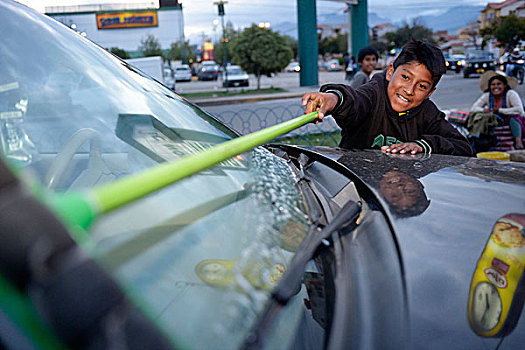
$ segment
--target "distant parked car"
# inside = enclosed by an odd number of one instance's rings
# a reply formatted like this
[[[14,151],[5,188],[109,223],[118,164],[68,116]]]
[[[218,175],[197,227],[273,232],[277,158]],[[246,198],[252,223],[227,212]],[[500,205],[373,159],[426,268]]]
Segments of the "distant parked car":
[[[198,80],[216,80],[218,79],[219,71],[219,66],[216,64],[203,64],[201,68],[199,69],[198,74]]]
[[[455,73],[460,73],[463,66],[465,62],[465,56],[463,55],[452,55],[446,54],[444,55],[445,59],[445,62],[447,70],[451,70],[457,72]]]
[[[240,66],[233,65],[226,68],[226,75],[224,72],[222,73],[223,85],[224,87],[228,87],[232,86],[236,87],[241,86],[249,86],[249,75],[240,68]]]
[[[460,68],[463,69],[465,65],[466,60],[466,56],[462,54],[457,54],[453,55],[453,57],[457,62],[457,65],[462,67]]]
[[[483,50],[472,50],[467,53],[465,60],[465,66],[463,72],[464,78],[469,78],[473,74],[482,74],[489,70],[495,70],[494,56],[491,52]]]
[[[333,59],[328,62],[327,70],[330,71],[342,71],[342,68],[338,60],[337,59]]]
[[[164,81],[166,86],[173,90],[175,90],[175,81],[174,74],[171,68],[167,67],[165,67],[164,70]]]
[[[300,66],[299,62],[293,61],[289,63],[287,67],[285,67],[284,71],[287,72],[300,72]]]
[[[177,66],[175,69],[174,73],[174,77],[176,82],[181,81],[191,81],[192,77],[192,72],[189,66],[189,65],[184,64],[186,65]]]

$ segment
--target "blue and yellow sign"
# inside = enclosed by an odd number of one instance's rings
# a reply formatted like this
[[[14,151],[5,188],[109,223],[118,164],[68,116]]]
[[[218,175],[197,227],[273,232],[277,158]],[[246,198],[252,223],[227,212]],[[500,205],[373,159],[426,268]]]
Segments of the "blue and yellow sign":
[[[158,26],[157,12],[153,11],[146,12],[131,12],[117,13],[97,14],[97,25],[98,29],[130,28],[143,27],[149,27]]]

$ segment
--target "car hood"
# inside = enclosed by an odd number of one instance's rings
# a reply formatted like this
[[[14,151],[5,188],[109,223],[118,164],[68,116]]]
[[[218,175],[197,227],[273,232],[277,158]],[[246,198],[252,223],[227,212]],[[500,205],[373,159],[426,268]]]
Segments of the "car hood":
[[[501,337],[483,337],[475,333],[469,323],[468,313],[471,283],[491,267],[483,264],[484,259],[493,259],[494,252],[487,248],[495,222],[517,217],[508,214],[525,215],[525,165],[519,163],[440,155],[422,156],[387,155],[378,151],[355,151],[317,147],[316,151],[336,160],[354,173],[376,193],[390,219],[403,264],[409,311],[411,343],[413,349],[480,348],[496,348]],[[516,327],[503,340],[500,349],[515,349],[525,344],[525,321],[520,316],[519,299],[523,300],[517,292],[512,295],[504,295],[507,301],[518,301],[518,309],[513,311],[517,320],[508,320],[506,328]],[[517,265],[523,273],[525,247],[505,250],[503,258],[511,267]],[[510,292],[512,279],[507,273],[508,286],[499,290],[502,294]],[[402,195],[414,197],[412,208],[407,208],[409,200]],[[404,189],[404,194],[388,186]]]

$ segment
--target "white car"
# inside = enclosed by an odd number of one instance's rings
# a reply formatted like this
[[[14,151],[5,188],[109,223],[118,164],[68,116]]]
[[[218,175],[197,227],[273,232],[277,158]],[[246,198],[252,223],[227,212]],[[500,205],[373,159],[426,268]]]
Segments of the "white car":
[[[287,67],[285,67],[285,72],[300,72],[300,66],[299,62],[293,61],[289,63]]]
[[[329,61],[327,65],[327,70],[330,71],[342,71],[343,69],[340,64],[338,60],[337,59],[333,59]]]
[[[181,81],[191,81],[192,77],[192,73],[191,69],[188,65],[184,64],[186,65],[182,65],[175,67],[174,73],[174,77],[176,82]]]
[[[244,86],[249,86],[249,75],[242,70],[240,66],[233,65],[231,66],[227,66],[226,71],[226,75],[224,71],[222,74],[223,83],[223,87],[229,87],[231,86],[235,87]]]

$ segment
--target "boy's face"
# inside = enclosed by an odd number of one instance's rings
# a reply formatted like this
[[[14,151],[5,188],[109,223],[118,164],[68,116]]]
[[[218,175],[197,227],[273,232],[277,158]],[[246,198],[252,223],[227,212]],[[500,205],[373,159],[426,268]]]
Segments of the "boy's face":
[[[362,59],[364,60],[358,64],[361,66],[361,70],[368,75],[374,70],[377,64],[377,59],[375,55],[367,55]]]
[[[422,64],[418,62],[410,62],[399,66],[395,71],[391,64],[387,71],[386,78],[389,82],[387,90],[388,97],[392,108],[397,112],[403,112],[419,105],[436,90],[432,88],[432,76],[429,70]]]

